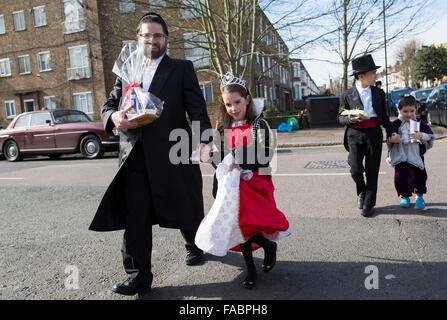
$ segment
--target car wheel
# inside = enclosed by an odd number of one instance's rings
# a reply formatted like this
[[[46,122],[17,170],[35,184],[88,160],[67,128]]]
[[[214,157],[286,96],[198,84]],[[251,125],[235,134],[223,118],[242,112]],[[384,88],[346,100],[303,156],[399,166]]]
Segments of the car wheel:
[[[80,148],[81,152],[85,158],[92,159],[101,158],[104,153],[104,148],[101,143],[100,139],[95,135],[91,134],[89,134],[82,138],[82,139],[80,143]]]
[[[5,143],[4,150],[4,155],[7,160],[11,162],[18,161],[19,161],[22,159],[22,155],[20,151],[19,147],[15,141],[11,140]]]

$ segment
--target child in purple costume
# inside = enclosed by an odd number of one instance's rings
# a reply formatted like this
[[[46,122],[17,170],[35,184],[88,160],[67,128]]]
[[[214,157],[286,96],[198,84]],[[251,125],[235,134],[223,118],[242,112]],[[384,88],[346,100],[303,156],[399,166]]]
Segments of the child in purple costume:
[[[426,183],[427,179],[427,173],[425,169],[424,156],[425,152],[432,147],[435,137],[431,129],[423,120],[419,120],[420,129],[414,133],[410,133],[410,120],[417,120],[415,116],[416,108],[416,100],[411,96],[404,96],[399,101],[398,107],[399,117],[392,124],[397,131],[400,137],[400,141],[396,143],[387,142],[389,151],[389,159],[390,163],[395,169],[394,183],[398,196],[401,198],[400,207],[409,207],[411,194],[416,193],[415,209],[425,209],[425,202],[423,198],[423,194],[427,193]]]

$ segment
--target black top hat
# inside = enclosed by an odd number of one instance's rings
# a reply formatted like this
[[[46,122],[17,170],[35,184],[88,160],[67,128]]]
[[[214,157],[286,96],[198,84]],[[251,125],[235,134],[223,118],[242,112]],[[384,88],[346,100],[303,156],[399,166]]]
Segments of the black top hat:
[[[352,60],[352,75],[354,75],[360,73],[364,73],[373,70],[379,69],[382,66],[376,66],[372,57],[370,54],[365,55]]]

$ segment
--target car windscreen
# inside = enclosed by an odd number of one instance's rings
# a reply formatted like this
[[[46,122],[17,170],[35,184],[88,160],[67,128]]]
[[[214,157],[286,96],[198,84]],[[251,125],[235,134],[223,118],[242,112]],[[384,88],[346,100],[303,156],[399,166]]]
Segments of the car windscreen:
[[[406,91],[392,92],[391,95],[391,99],[394,100],[398,100],[403,96],[406,94],[410,93],[411,91],[412,90],[408,90]]]
[[[416,99],[418,99],[418,100],[427,98],[431,92],[431,90],[425,90],[427,91],[416,92]]]
[[[53,115],[55,124],[69,123],[82,122],[92,122],[90,118],[85,114],[79,111],[73,110],[57,110],[53,112]]]

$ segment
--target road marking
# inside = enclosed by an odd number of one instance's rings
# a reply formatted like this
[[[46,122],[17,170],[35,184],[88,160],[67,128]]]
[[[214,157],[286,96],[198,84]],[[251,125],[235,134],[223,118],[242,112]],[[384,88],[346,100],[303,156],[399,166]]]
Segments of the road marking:
[[[25,178],[21,177],[0,177],[0,180],[22,180]]]
[[[272,176],[285,176],[283,177],[290,176],[349,176],[352,174],[350,173],[311,173],[295,174],[291,173],[293,174],[272,174]],[[205,174],[204,173],[203,177],[212,177],[215,175]],[[387,173],[385,172],[379,172],[379,175],[383,175]]]

